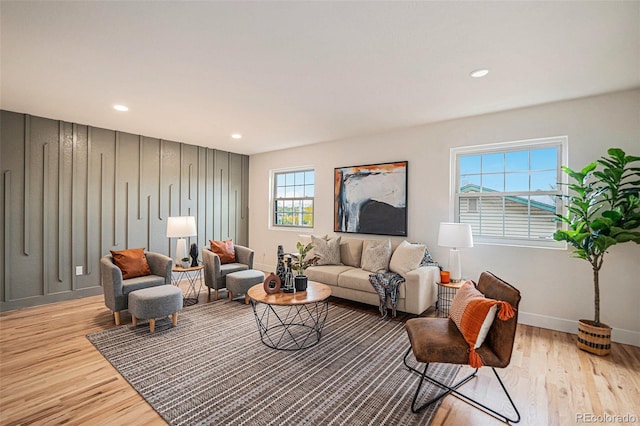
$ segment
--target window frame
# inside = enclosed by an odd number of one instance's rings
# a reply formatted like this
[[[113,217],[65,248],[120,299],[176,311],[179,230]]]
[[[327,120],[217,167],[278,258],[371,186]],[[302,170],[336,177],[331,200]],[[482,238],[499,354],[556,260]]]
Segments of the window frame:
[[[314,229],[315,225],[315,206],[316,172],[313,166],[301,166],[297,167],[276,169],[270,170],[269,189],[270,193],[269,226],[270,229],[285,230],[302,230],[309,231]],[[276,209],[277,200],[292,200],[296,201],[301,200],[310,200],[312,208],[311,217],[312,215],[312,225],[308,226],[297,224],[288,225],[275,223],[277,214]],[[289,174],[299,173],[302,172],[313,172],[314,182],[314,197],[277,197],[277,192],[278,188],[277,181],[277,176]]]
[[[495,153],[503,153],[512,151],[540,149],[547,147],[555,147],[559,150],[557,159],[558,189],[554,191],[512,191],[508,192],[504,190],[495,194],[503,196],[540,195],[557,195],[564,196],[568,195],[567,176],[560,167],[568,164],[568,136],[557,136],[552,137],[477,145],[453,148],[450,151],[450,189],[449,220],[453,222],[459,222],[460,216],[459,204],[462,193],[458,192],[460,177],[460,170],[458,166],[458,158],[463,155],[481,155]],[[567,249],[567,244],[563,241],[556,241],[552,239],[548,239],[508,236],[483,236],[474,234],[474,243],[478,244],[559,249]],[[556,213],[566,215],[566,208],[563,203],[556,203]],[[562,222],[561,229],[566,229],[566,225]],[[480,192],[476,197],[480,198],[483,193]]]

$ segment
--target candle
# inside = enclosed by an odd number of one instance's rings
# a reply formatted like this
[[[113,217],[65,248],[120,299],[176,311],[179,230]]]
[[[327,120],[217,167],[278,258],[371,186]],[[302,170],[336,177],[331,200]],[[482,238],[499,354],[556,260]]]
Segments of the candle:
[[[450,272],[448,271],[441,271],[440,273],[441,279],[441,283],[449,283],[450,281]]]

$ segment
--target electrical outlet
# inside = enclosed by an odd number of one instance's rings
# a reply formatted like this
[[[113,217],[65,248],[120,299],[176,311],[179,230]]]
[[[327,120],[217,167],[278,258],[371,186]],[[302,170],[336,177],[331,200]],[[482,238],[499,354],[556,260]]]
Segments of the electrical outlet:
[[[83,266],[76,266],[75,275],[78,276],[83,275]]]

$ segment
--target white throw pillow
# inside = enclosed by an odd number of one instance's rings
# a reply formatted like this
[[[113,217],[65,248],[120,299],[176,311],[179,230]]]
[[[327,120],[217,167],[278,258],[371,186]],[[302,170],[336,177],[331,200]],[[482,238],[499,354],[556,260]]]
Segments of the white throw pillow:
[[[313,236],[311,236],[312,244],[314,245],[313,254],[319,257],[317,265],[341,265],[340,258],[340,245],[341,237],[327,240]]]
[[[426,246],[422,244],[412,244],[405,240],[404,240],[394,251],[389,264],[389,270],[399,274],[406,279],[406,273],[418,268],[424,256],[425,252]]]
[[[383,240],[379,241],[373,240],[366,240],[363,247],[362,264],[362,269],[375,273],[388,271],[389,262],[392,252],[391,244],[390,240]]]

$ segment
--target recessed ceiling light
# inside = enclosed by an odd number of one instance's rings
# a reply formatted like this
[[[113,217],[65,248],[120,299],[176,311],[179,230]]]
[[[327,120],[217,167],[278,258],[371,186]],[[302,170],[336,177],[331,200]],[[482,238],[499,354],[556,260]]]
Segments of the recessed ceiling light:
[[[242,134],[237,133],[233,133],[232,135],[231,133],[231,137],[234,139],[240,139],[242,138]]]
[[[129,108],[123,105],[114,105],[113,107],[115,110],[125,112],[129,110]]]
[[[486,76],[489,72],[489,70],[487,69],[479,69],[472,71],[470,74],[470,76],[474,78],[478,78]]]

